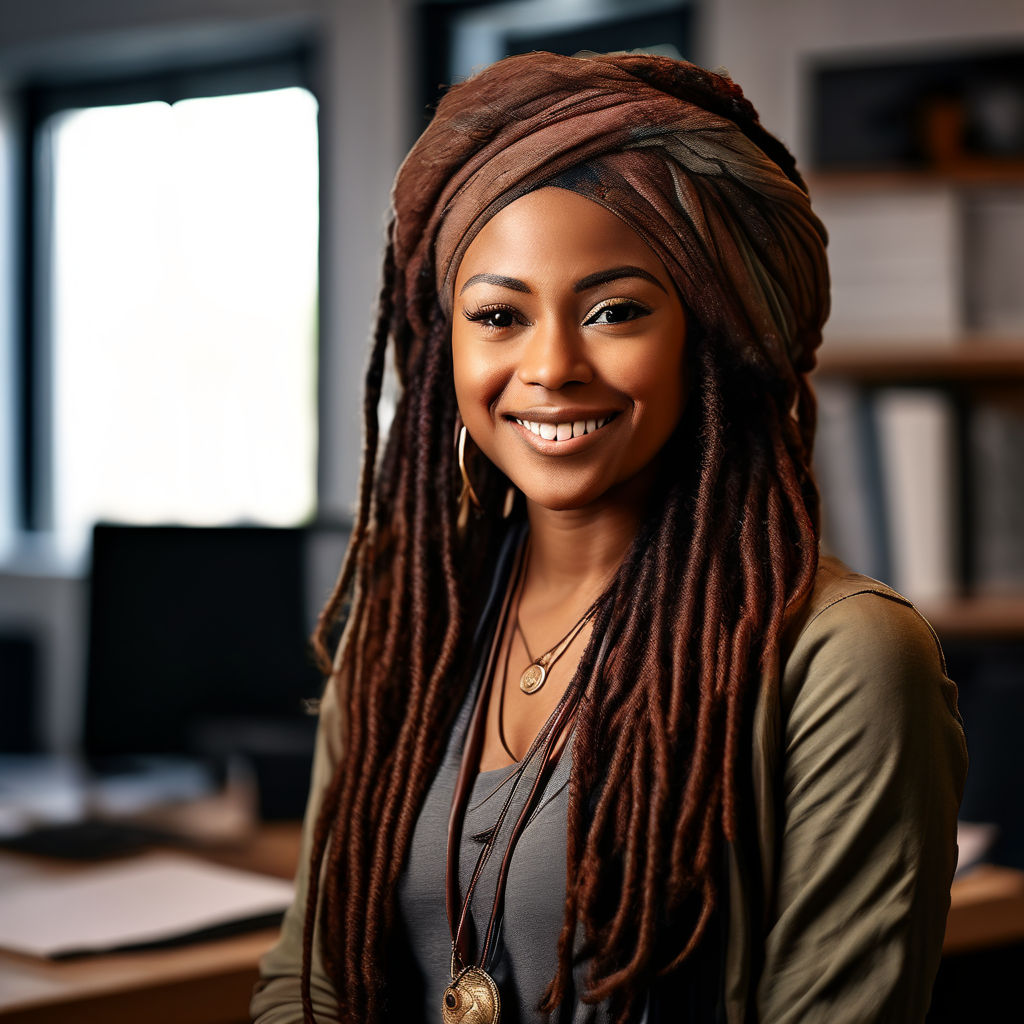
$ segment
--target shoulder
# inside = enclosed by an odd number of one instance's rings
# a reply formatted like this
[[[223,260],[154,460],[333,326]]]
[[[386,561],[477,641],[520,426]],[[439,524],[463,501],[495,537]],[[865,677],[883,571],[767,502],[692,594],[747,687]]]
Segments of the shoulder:
[[[787,632],[780,698],[784,717],[804,720],[840,710],[849,726],[871,716],[873,734],[888,733],[893,738],[918,719],[931,716],[959,726],[955,687],[948,677],[942,651],[934,630],[911,602],[885,584],[852,571],[836,559],[822,557],[811,596]]]
[[[922,640],[941,657],[941,650],[933,630],[908,599],[885,584],[852,570],[837,559],[823,556],[820,560],[812,593],[787,632],[790,645],[794,649],[823,628],[846,632],[869,626],[882,626],[887,623],[899,623],[899,630]]]
[[[823,558],[811,596],[789,630],[779,689],[766,690],[761,731],[755,731],[755,795],[766,923],[756,997],[758,1019],[784,1022],[922,1021],[938,960],[956,855],[956,818],[966,770],[966,749],[951,682],[934,631],[908,600],[883,584],[853,572],[834,560]]]

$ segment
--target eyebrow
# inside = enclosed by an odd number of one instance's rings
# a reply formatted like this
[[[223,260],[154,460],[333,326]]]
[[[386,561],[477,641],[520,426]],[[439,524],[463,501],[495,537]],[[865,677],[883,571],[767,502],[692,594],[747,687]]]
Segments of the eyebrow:
[[[639,267],[628,265],[596,272],[585,277],[574,284],[574,292],[580,293],[601,284],[627,278],[639,278],[650,282],[667,294],[667,289],[654,275]],[[469,278],[460,289],[460,295],[474,284],[485,283],[515,291],[530,294],[531,290],[526,283],[519,279],[496,274],[480,273]]]
[[[655,276],[642,268],[628,265],[597,272],[587,276],[579,281],[574,286],[574,291],[579,293],[598,285],[626,278],[639,278],[650,282],[667,294],[666,288]]]
[[[472,276],[466,281],[460,290],[460,295],[466,291],[470,286],[480,283],[486,283],[524,293],[530,293],[529,287],[521,280],[514,278],[500,275],[485,273],[481,273]]]

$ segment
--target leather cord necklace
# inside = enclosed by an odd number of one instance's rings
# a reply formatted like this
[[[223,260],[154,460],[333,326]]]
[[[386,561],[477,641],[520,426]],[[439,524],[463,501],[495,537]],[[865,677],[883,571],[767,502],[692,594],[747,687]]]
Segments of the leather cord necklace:
[[[489,971],[502,914],[505,888],[513,850],[558,758],[559,738],[572,726],[579,700],[578,686],[569,686],[509,779],[508,792],[495,824],[481,850],[464,898],[459,901],[459,847],[466,807],[478,767],[486,726],[487,696],[493,683],[495,663],[508,622],[512,595],[519,589],[525,565],[525,550],[521,548],[514,574],[514,581],[505,598],[476,698],[476,703],[464,743],[449,819],[446,873],[446,907],[452,939],[450,982],[442,997],[442,1018],[445,1024],[497,1024],[500,1019],[500,995]],[[470,954],[472,923],[470,909],[475,895],[492,891],[494,895],[476,958]]]

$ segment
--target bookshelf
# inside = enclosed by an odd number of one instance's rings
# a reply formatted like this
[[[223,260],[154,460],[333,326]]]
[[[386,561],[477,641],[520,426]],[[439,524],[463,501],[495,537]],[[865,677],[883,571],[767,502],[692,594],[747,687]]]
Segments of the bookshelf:
[[[812,381],[820,399],[815,465],[823,497],[824,546],[857,569],[891,584],[915,602],[943,642],[969,736],[972,762],[961,812],[966,821],[993,822],[1001,830],[989,857],[996,863],[1024,869],[1024,824],[1019,801],[1024,765],[1017,724],[1024,718],[1024,49],[1018,41],[1008,48],[974,53],[904,53],[890,59],[811,66],[808,89],[815,170],[807,177],[813,204],[829,231],[834,306]]]
[[[816,165],[808,180],[814,204],[829,230],[834,303],[815,379],[822,401],[820,477],[823,481],[827,537],[831,503],[835,552],[860,562],[928,609],[944,636],[1024,639],[1024,478],[1017,464],[1024,455],[1024,54],[1019,43],[823,60],[809,66],[811,145]]]
[[[926,443],[949,463],[948,477],[943,484],[932,479],[928,507],[941,509],[948,523],[942,535],[955,548],[948,570],[952,577],[941,593],[918,590],[913,580],[898,578],[890,556],[883,558],[884,569],[868,566],[917,602],[943,638],[1024,641],[1024,571],[1013,580],[986,581],[979,549],[992,540],[992,517],[979,513],[992,497],[985,485],[993,477],[992,464],[983,469],[985,439],[978,424],[981,416],[1007,416],[1020,425],[1019,447],[1001,452],[1004,487],[999,502],[1013,501],[1024,527],[1024,370],[1024,330],[1019,337],[994,338],[968,333],[954,341],[833,338],[825,340],[813,378],[821,400],[821,435],[830,443],[831,389],[838,388],[853,398],[861,418],[878,415],[873,405],[882,396],[923,395],[937,416]],[[867,428],[860,424],[852,443],[874,448],[864,458],[875,467],[860,482],[871,491],[864,500],[876,507],[875,517],[888,534],[889,552],[906,543],[898,531],[898,515],[876,510],[900,499],[886,491],[895,487],[891,468],[887,478],[878,468],[900,425],[884,428],[876,421]],[[825,486],[825,505],[848,500],[829,493]],[[1019,569],[1024,570],[1024,534],[1017,545],[1021,555]],[[845,544],[838,538],[837,552],[843,558]],[[828,450],[822,458],[833,461]]]
[[[913,600],[940,637],[968,736],[971,762],[960,812],[963,821],[992,823],[998,830],[986,864],[963,880],[983,896],[991,879],[1005,880],[1017,894],[1007,914],[981,897],[972,920],[999,948],[973,952],[968,926],[948,943],[930,1021],[957,1020],[987,977],[998,987],[1003,965],[1018,960],[1021,949],[1020,889],[1024,859],[1024,824],[1019,795],[1024,784],[1024,753],[1017,724],[1024,719],[1024,41],[1012,38],[989,45],[873,54],[827,54],[805,66],[809,142],[814,168],[807,178],[813,205],[829,231],[834,304],[812,381],[820,402],[815,467],[823,498],[823,547],[858,570],[886,581]],[[973,994],[957,1003],[960,987]]]
[[[971,528],[969,475],[971,471],[969,430],[970,400],[997,392],[1005,394],[1018,390],[1024,399],[1024,332],[1017,338],[995,338],[966,335],[951,344],[926,340],[886,344],[876,339],[838,339],[825,342],[815,379],[844,382],[861,388],[912,387],[938,390],[948,396],[955,419],[954,445],[949,457],[955,462],[956,490],[953,497],[961,535]],[[1009,641],[1024,639],[1024,579],[1020,595],[963,593],[942,599],[924,599],[920,609],[946,641]],[[970,538],[960,537],[960,589],[970,591],[970,547]]]

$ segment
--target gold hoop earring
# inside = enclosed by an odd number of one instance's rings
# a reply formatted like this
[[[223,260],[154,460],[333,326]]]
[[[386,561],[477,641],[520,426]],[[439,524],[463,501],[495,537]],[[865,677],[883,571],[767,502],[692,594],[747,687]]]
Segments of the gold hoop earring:
[[[457,442],[457,454],[458,464],[463,484],[458,501],[458,511],[457,524],[460,531],[464,530],[468,522],[470,505],[477,509],[482,508],[470,481],[465,464],[465,448],[468,431],[463,423],[459,432]]]

